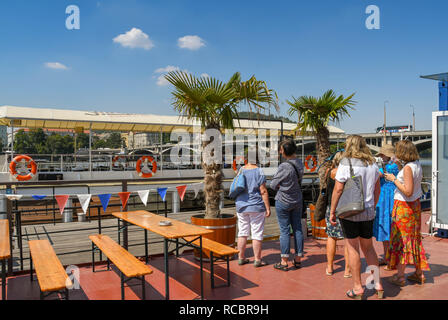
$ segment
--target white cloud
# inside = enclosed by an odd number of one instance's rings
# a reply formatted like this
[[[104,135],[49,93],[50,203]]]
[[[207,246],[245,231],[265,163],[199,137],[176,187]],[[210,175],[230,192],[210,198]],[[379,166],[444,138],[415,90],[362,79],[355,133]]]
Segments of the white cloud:
[[[45,67],[52,69],[59,70],[66,70],[70,69],[66,66],[58,62],[47,62],[46,64],[45,62]]]
[[[157,78],[157,82],[156,82],[158,86],[166,86],[170,84],[165,78],[165,75],[170,72],[175,71],[182,71],[187,73],[191,73],[186,69],[182,70],[178,67],[169,65],[167,66],[163,68],[159,68],[154,71],[154,73],[159,74],[160,74]]]
[[[165,74],[169,72],[176,71],[180,71],[180,68],[175,66],[174,66],[169,65],[164,68],[160,68],[154,71],[154,73],[160,74],[157,79],[157,82],[156,82],[158,86],[165,86],[169,85],[169,83],[165,78]]]
[[[142,48],[146,50],[153,49],[154,45],[147,34],[146,34],[141,30],[137,28],[133,28],[124,34],[121,34],[114,38],[113,41],[120,44],[124,47],[135,48]]]
[[[205,41],[198,36],[194,35],[188,35],[178,39],[178,45],[180,48],[192,50],[197,50],[204,46],[205,46]]]

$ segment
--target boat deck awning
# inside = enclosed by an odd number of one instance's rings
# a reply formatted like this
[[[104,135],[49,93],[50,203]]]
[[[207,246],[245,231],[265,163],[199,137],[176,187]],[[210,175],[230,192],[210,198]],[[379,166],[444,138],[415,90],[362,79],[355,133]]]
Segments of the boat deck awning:
[[[104,112],[71,110],[43,108],[39,108],[8,106],[2,106],[0,109],[0,125],[18,128],[31,128],[54,129],[81,131],[91,130],[96,131],[146,132],[171,132],[175,129],[184,129],[193,133],[193,126],[200,126],[200,122],[181,116],[166,116],[147,114],[128,114]],[[281,121],[262,121],[242,119],[239,122],[235,119],[235,134],[256,134],[259,129],[272,130],[281,130],[282,126]],[[286,135],[293,135],[297,124],[291,123],[283,123],[283,133]],[[330,134],[344,134],[343,130],[329,125]]]

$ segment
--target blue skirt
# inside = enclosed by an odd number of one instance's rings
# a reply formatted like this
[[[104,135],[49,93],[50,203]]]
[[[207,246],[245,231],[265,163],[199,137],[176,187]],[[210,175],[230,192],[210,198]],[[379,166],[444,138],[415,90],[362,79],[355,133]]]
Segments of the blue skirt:
[[[377,241],[381,242],[390,240],[391,220],[391,216],[394,203],[394,193],[396,186],[392,183],[385,183],[381,188],[380,198],[376,207],[376,216],[374,221],[373,230],[373,234]]]

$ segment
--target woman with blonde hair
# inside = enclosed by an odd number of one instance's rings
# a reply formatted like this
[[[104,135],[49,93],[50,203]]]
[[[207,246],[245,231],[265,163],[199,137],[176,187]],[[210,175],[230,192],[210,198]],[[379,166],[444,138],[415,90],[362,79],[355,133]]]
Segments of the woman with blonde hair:
[[[407,264],[413,264],[416,269],[415,273],[407,277],[408,280],[422,284],[426,281],[423,272],[430,270],[422,244],[421,227],[421,211],[420,198],[422,194],[421,183],[423,174],[417,149],[411,141],[403,140],[397,143],[395,147],[395,155],[401,163],[403,167],[400,171],[397,176],[390,174],[385,174],[386,179],[394,183],[396,187],[394,197],[394,206],[392,212],[392,225],[390,242],[386,257],[390,269],[397,268],[397,274],[390,279],[390,282],[401,287],[405,285],[405,279],[404,272]]]
[[[337,223],[334,227],[330,221],[331,196],[334,188],[335,182],[335,178],[337,170],[338,165],[342,158],[342,152],[337,152],[334,157],[332,161],[331,166],[328,170],[326,174],[327,180],[327,187],[326,191],[329,196],[328,199],[328,207],[325,218],[326,222],[326,232],[328,236],[327,241],[326,249],[327,253],[327,262],[326,273],[329,277],[333,275],[333,267],[336,250],[337,240],[344,240],[342,229],[338,218]],[[348,263],[348,253],[347,246],[344,247],[345,268],[344,277],[349,279],[351,276],[350,269]]]
[[[353,216],[342,219],[339,218],[348,249],[348,258],[353,280],[353,288],[346,293],[349,298],[361,300],[364,293],[364,289],[361,282],[361,271],[360,246],[364,254],[368,266],[376,266],[378,271],[378,278],[374,285],[378,298],[383,298],[384,291],[379,278],[379,269],[378,258],[373,246],[372,238],[373,234],[373,222],[375,218],[375,207],[379,199],[380,191],[379,170],[371,153],[366,144],[365,139],[358,135],[352,135],[347,138],[345,150],[343,157],[338,167],[335,179],[336,180],[331,202],[330,221],[333,226],[337,225],[336,209],[343,192],[345,184],[352,176],[351,168],[355,176],[361,176],[365,208],[364,211]]]

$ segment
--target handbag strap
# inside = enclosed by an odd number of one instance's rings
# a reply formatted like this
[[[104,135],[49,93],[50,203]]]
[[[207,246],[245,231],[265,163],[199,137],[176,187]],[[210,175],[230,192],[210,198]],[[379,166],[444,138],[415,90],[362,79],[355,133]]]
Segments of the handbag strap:
[[[293,163],[288,160],[287,159],[286,163],[290,164],[293,168],[297,176],[297,180],[300,188],[302,187],[301,185],[300,176],[298,171],[296,167]]]
[[[351,159],[349,158],[347,158],[349,162],[350,172],[351,178],[354,178],[355,176],[351,161]]]

